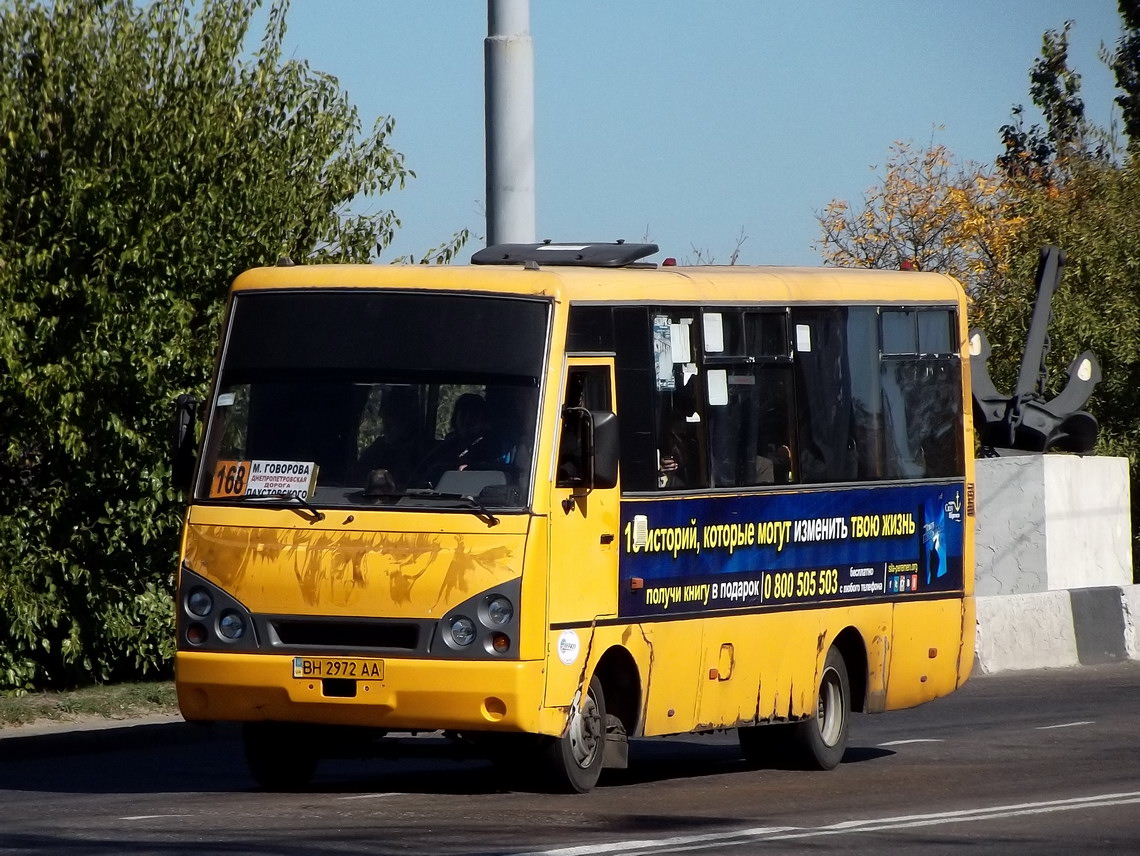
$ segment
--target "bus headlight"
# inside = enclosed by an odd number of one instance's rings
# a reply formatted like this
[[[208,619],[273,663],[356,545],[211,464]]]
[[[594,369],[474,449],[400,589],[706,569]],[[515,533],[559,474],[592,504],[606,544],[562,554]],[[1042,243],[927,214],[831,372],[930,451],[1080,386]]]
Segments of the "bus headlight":
[[[224,638],[232,641],[239,639],[245,634],[245,622],[242,616],[235,610],[226,610],[220,617],[218,623],[218,632]]]
[[[213,607],[213,600],[209,593],[203,588],[199,587],[195,587],[189,593],[186,600],[186,608],[192,614],[199,617],[205,617],[210,613]]]
[[[471,619],[464,616],[457,616],[450,621],[450,635],[453,642],[460,647],[465,647],[469,645],[474,641],[476,634],[475,624]]]
[[[487,602],[485,609],[485,615],[486,623],[496,627],[500,627],[507,624],[513,618],[513,606],[507,598],[500,596],[495,596]]]

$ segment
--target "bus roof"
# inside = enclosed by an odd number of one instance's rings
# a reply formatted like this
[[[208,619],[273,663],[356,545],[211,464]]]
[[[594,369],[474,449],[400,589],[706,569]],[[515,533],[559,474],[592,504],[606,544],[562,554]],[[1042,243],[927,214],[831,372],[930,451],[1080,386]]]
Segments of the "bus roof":
[[[640,266],[624,267],[477,265],[302,264],[255,268],[238,275],[231,288],[236,291],[263,289],[383,288],[448,290],[550,298],[558,302],[676,304],[718,304],[831,302],[848,303],[957,303],[965,299],[961,286],[950,276],[934,273],[829,267],[730,266]]]

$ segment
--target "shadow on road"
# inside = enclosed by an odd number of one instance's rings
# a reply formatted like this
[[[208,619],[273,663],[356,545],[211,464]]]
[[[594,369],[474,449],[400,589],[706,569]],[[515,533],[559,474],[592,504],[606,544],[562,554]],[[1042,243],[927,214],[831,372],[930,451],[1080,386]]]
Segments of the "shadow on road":
[[[245,761],[239,731],[233,726],[172,723],[6,738],[0,741],[0,791],[98,794],[255,792]],[[307,792],[329,794],[385,793],[477,795],[510,792],[542,792],[531,782],[512,777],[485,761],[458,757],[449,741],[423,737],[386,741],[395,756],[323,760]],[[685,739],[631,741],[630,769],[607,771],[600,784],[601,790],[674,780],[781,769],[777,766],[755,767],[743,760],[733,734],[721,734]],[[846,765],[874,760],[894,754],[888,750],[871,747],[851,747],[843,758]]]

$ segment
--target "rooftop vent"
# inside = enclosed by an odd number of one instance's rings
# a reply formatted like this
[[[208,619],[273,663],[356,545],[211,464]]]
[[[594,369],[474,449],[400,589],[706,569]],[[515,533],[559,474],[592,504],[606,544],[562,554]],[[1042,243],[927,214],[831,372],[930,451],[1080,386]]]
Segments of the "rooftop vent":
[[[627,243],[620,241],[613,243],[555,243],[545,241],[541,243],[523,243],[501,244],[490,246],[475,253],[471,260],[473,264],[522,265],[533,262],[543,265],[562,265],[592,267],[622,267],[630,265],[659,251],[657,244]]]

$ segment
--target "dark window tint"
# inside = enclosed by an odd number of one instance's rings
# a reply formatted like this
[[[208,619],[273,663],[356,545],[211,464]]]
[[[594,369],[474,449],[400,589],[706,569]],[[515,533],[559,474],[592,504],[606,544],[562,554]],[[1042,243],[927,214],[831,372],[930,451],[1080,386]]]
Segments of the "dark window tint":
[[[589,418],[581,409],[593,411],[612,411],[609,368],[605,366],[571,367],[568,373],[563,409],[557,468],[557,487],[571,487],[580,483],[587,470],[586,456],[588,449]]]
[[[882,382],[884,443],[886,470],[882,475],[887,478],[929,478],[959,475],[963,472],[961,441],[961,424],[962,420],[960,363],[956,360],[887,359],[882,362]]]
[[[787,316],[784,311],[777,312],[750,312],[745,315],[749,332],[750,354],[755,357],[769,357],[788,356]]]
[[[742,365],[725,368],[709,368],[707,386],[723,390],[723,397],[710,396],[707,409],[712,457],[712,481],[714,487],[724,487],[787,484],[795,479],[792,464],[794,441],[792,365],[785,363],[781,365]]]
[[[952,309],[849,307],[807,307],[784,310],[720,307],[700,314],[688,309],[616,310],[617,377],[622,430],[622,478],[626,490],[681,490],[944,477],[963,473],[960,368],[955,350],[955,315]],[[641,424],[643,401],[651,404],[653,425]]]
[[[332,371],[345,378],[372,377],[378,371],[422,377],[433,372],[456,373],[460,368],[477,375],[511,375],[539,379],[545,356],[549,304],[544,301],[435,294],[368,291],[298,291],[238,294],[223,367],[223,382],[240,383],[288,371],[297,374],[307,372],[326,379]]]
[[[917,352],[917,344],[915,324],[915,312],[907,310],[882,310],[882,323],[883,353],[890,354],[913,354]]]
[[[941,355],[953,353],[956,349],[952,346],[953,313],[948,310],[923,310],[918,312],[918,352],[922,354],[936,354]]]
[[[705,354],[713,357],[742,358],[748,353],[743,316],[740,310],[731,308],[718,308],[702,312],[702,330]]]
[[[623,491],[647,491],[656,489],[658,478],[655,408],[655,357],[650,325],[650,311],[644,307],[616,307],[613,312],[616,359],[616,380],[621,454],[620,473]]]
[[[858,454],[852,388],[852,372],[866,369],[852,366],[848,352],[846,331],[847,309],[794,309],[791,316],[796,344],[794,357],[799,436],[799,480],[808,483],[855,480],[858,473]]]
[[[612,307],[571,305],[570,309],[567,336],[567,352],[609,352],[614,350],[613,313]]]
[[[855,480],[871,480],[883,477],[882,423],[880,386],[877,368],[879,355],[878,314],[874,308],[850,308],[846,312],[846,349],[851,372],[850,394],[851,398],[852,440],[855,451]]]

